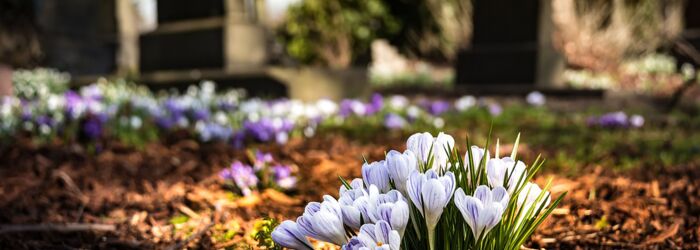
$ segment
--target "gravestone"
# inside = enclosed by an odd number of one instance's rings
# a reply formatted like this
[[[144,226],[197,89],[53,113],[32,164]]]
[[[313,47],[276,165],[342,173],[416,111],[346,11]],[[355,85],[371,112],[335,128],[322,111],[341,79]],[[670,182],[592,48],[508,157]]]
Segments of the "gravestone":
[[[140,66],[141,80],[153,88],[174,87],[183,87],[204,80],[214,80],[222,87],[244,88],[251,94],[261,96],[288,96],[287,87],[267,74],[267,43],[265,31],[257,19],[258,14],[255,4],[264,3],[260,1],[240,0],[204,0],[195,2],[184,0],[160,0],[157,5],[158,19],[158,27],[152,32],[140,36]]]
[[[456,65],[456,83],[461,85],[484,86],[517,85],[534,86],[537,71],[538,41],[538,31],[540,7],[540,0],[475,0],[473,4],[473,35],[470,48],[463,50],[458,53]]]
[[[34,4],[36,20],[39,28],[39,37],[43,54],[42,66],[56,68],[62,71],[66,71],[76,76],[87,75],[107,75],[113,73],[116,67],[117,33],[114,1],[103,0],[99,1],[91,0],[36,0]]]

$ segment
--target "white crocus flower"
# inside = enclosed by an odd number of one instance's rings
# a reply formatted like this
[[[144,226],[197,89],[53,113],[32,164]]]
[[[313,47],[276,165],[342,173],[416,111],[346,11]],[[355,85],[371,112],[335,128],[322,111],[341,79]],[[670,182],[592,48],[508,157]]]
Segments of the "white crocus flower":
[[[416,171],[412,172],[407,183],[407,189],[411,200],[421,214],[425,219],[429,237],[429,242],[431,249],[434,247],[434,230],[444,210],[451,198],[455,187],[455,178],[452,172],[446,172],[444,176],[440,177],[434,170],[430,169],[423,174]]]
[[[278,244],[284,247],[292,249],[313,250],[311,244],[307,239],[305,235],[299,230],[297,223],[288,220],[283,222],[273,230],[271,234],[271,238]]]
[[[460,112],[465,111],[472,107],[476,104],[476,98],[472,96],[468,95],[469,96],[464,96],[456,100],[454,106],[455,104],[455,109]]]
[[[306,206],[304,214],[296,220],[299,230],[307,236],[323,241],[329,242],[338,245],[342,245],[346,244],[348,239],[344,228],[340,203],[330,196],[326,195],[324,197],[324,201],[320,203],[316,202],[311,202]]]
[[[439,169],[444,170],[449,159],[447,151],[454,149],[454,141],[453,137],[444,133],[440,132],[437,137],[433,137],[430,133],[426,132],[422,133],[417,133],[409,137],[407,141],[407,149],[413,152],[423,164],[427,164],[429,160],[429,156],[433,158],[432,165],[427,167],[435,170]]]
[[[535,214],[540,207],[546,208],[550,204],[551,200],[550,194],[548,191],[544,191],[536,184],[529,181],[520,192],[517,199],[517,205],[522,211],[517,220],[516,224],[521,225],[523,220],[532,218],[537,215]],[[539,196],[542,195],[541,199],[537,199],[541,197]],[[546,192],[543,195],[542,192]]]
[[[407,197],[406,182],[410,174],[414,170],[418,170],[417,158],[413,152],[409,150],[405,150],[403,154],[395,150],[391,150],[386,157],[386,164],[388,169],[388,173],[391,180],[394,184],[397,190],[398,190]]]
[[[541,93],[537,91],[532,91],[534,92],[530,92],[526,97],[526,102],[531,105],[534,106],[543,106],[546,102],[546,97]]]
[[[517,161],[517,163],[510,157],[496,158],[488,160],[486,171],[489,185],[493,187],[503,187],[507,188],[509,194],[513,194],[516,189],[519,182],[527,176],[526,165],[521,161]],[[506,183],[506,178],[508,179]]]
[[[362,167],[362,176],[366,186],[376,185],[380,192],[384,193],[388,192],[391,188],[389,181],[389,172],[384,160],[376,162],[369,163],[364,163]]]
[[[397,231],[392,229],[388,222],[379,220],[376,224],[366,224],[362,226],[359,234],[351,239],[347,245],[343,245],[342,249],[345,250],[399,250],[401,243],[401,237]]]
[[[502,215],[508,204],[509,196],[506,190],[502,187],[497,187],[492,190],[484,185],[480,185],[475,191],[473,196],[467,196],[460,187],[455,193],[455,197],[454,202],[456,206],[461,213],[464,219],[469,226],[476,241],[485,235],[499,223]]]

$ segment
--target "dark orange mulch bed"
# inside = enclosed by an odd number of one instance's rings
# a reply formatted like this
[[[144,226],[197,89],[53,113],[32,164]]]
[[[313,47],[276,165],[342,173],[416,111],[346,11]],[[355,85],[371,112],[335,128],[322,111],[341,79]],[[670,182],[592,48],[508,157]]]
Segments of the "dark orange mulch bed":
[[[239,248],[247,244],[255,244],[248,233],[257,219],[263,217],[283,219],[294,218],[303,212],[304,203],[319,199],[325,193],[337,195],[338,175],[348,178],[359,176],[363,154],[370,160],[383,158],[385,151],[391,148],[402,149],[404,143],[400,136],[386,136],[377,143],[361,142],[331,135],[307,140],[295,139],[285,146],[259,146],[284,162],[296,164],[299,168],[300,179],[298,189],[286,195],[272,190],[262,191],[251,198],[233,199],[222,186],[216,174],[236,159],[244,158],[244,153],[223,144],[201,144],[188,140],[175,140],[171,142],[150,144],[140,150],[113,144],[104,145],[99,153],[87,154],[82,146],[57,144],[38,147],[22,140],[0,149],[0,223],[11,227],[0,227],[0,249],[62,249],[67,248],[166,249],[183,245],[204,248]],[[680,166],[674,169],[658,170],[637,170],[620,173],[593,166],[588,173],[575,178],[555,177],[552,189],[554,193],[569,192],[559,209],[545,223],[527,245],[532,248],[567,249],[700,249],[700,169],[696,166]],[[54,227],[31,231],[9,232],[5,230],[47,223],[58,223],[64,231],[77,224],[114,225],[113,229],[59,232]],[[187,222],[174,226],[169,220],[179,215],[190,217]],[[551,174],[543,172],[537,182],[544,183]],[[228,231],[231,237],[221,238]]]

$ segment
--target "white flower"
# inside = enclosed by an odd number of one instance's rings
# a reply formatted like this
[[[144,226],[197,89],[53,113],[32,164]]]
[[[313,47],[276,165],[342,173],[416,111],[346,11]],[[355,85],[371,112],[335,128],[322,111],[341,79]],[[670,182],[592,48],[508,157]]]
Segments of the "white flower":
[[[334,198],[325,194],[323,203],[311,202],[306,206],[304,214],[297,219],[297,224],[300,231],[310,237],[323,241],[329,242],[338,245],[343,245],[347,243],[347,239],[345,230],[343,224],[341,206]]]
[[[520,181],[522,186],[525,182],[521,181],[521,176],[523,179],[527,176],[526,165],[521,161],[517,161],[517,163],[510,157],[499,158],[490,159],[488,162],[486,171],[489,185],[493,187],[503,187],[507,188],[509,194],[512,194]],[[508,178],[507,183],[506,178]]]
[[[550,204],[551,200],[550,194],[548,191],[544,191],[545,192],[540,200],[537,200],[543,191],[538,185],[531,182],[526,184],[519,194],[517,200],[518,207],[522,209],[517,224],[521,224],[522,220],[526,218],[529,219],[535,216],[535,212],[541,207],[546,208]]]
[[[640,115],[633,115],[629,117],[629,122],[632,127],[639,128],[643,126],[645,122],[645,118]]]
[[[474,96],[468,95],[469,96],[464,96],[456,100],[454,106],[455,104],[455,109],[461,112],[461,111],[465,111],[472,107],[476,104],[476,100]]]
[[[399,95],[394,95],[389,98],[389,105],[392,109],[399,110],[403,110],[407,105],[408,107],[409,102],[407,98],[403,96]]]
[[[302,232],[298,228],[297,223],[288,220],[283,222],[273,230],[271,234],[271,238],[278,244],[284,247],[292,249],[305,249],[314,250],[310,243]]]
[[[485,185],[480,185],[475,191],[474,196],[467,196],[460,187],[455,193],[454,203],[469,226],[475,239],[479,239],[485,235],[499,223],[502,215],[506,208],[509,200],[509,196],[506,190],[502,187],[497,187],[491,190]]]
[[[394,184],[397,190],[399,190],[402,194],[407,195],[406,188],[406,182],[411,172],[418,169],[417,160],[415,155],[412,151],[406,150],[402,155],[399,151],[391,150],[386,157],[386,164],[388,169],[388,173],[391,180]]]
[[[386,165],[385,161],[377,161],[379,162],[364,163],[362,167],[362,175],[366,186],[376,185],[380,192],[385,193],[391,189],[389,181],[389,176],[388,169]]]
[[[342,247],[343,250],[372,250],[376,249],[391,250],[400,250],[401,238],[397,231],[392,229],[389,223],[380,220],[375,224],[366,224],[361,227],[359,234],[351,239],[348,244]]]
[[[537,91],[532,91],[534,92],[530,92],[526,97],[526,100],[528,104],[535,106],[543,106],[546,102],[546,97],[541,93]]]
[[[438,177],[437,173],[432,169],[423,174],[417,171],[413,171],[409,178],[407,185],[409,196],[413,203],[421,214],[425,219],[430,240],[431,250],[432,248],[435,228],[444,210],[451,198],[455,187],[455,178],[452,172],[446,172],[444,176]]]
[[[448,161],[448,155],[447,151],[454,149],[454,141],[453,137],[444,133],[440,132],[437,137],[433,137],[430,133],[426,132],[424,133],[417,133],[409,137],[407,141],[407,149],[412,151],[423,164],[428,164],[429,156],[433,157],[432,165],[427,167],[437,170],[438,168],[443,169],[445,168]]]

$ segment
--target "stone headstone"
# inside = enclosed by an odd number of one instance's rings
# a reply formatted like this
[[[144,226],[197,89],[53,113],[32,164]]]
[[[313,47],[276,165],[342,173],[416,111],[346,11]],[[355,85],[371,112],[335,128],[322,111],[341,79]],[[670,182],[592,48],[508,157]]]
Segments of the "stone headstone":
[[[39,0],[35,2],[37,24],[39,28],[39,35],[43,53],[42,65],[68,72],[74,75],[109,75],[116,69],[117,33],[114,1],[74,0]]]
[[[538,30],[540,6],[538,0],[475,0],[473,7],[473,39],[470,47],[458,53],[456,65],[456,83],[468,85],[531,85],[535,82],[537,67]]]

